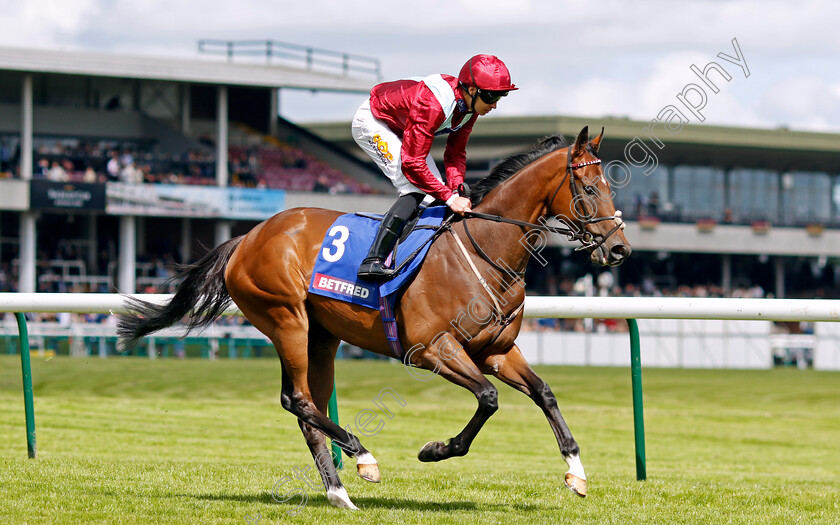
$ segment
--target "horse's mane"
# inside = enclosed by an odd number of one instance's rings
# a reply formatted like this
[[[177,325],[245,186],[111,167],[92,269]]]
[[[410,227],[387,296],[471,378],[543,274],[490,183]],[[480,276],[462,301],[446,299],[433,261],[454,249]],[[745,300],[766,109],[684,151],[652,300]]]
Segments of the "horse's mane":
[[[511,177],[529,164],[547,154],[566,146],[564,138],[558,134],[541,140],[535,148],[528,152],[512,155],[493,168],[489,174],[471,187],[470,196],[472,207],[477,206],[490,191]]]

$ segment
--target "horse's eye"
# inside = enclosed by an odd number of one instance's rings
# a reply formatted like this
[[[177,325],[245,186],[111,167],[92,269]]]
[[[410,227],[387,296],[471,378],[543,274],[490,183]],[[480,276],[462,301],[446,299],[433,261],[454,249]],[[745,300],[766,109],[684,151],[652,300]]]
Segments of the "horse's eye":
[[[590,195],[594,195],[597,193],[595,188],[594,187],[590,185],[585,185],[584,188],[585,193],[589,194]]]

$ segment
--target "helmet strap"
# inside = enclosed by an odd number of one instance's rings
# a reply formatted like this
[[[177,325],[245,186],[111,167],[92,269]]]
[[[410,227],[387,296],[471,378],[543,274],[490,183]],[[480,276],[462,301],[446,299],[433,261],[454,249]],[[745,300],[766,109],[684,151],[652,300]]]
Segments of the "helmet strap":
[[[474,94],[470,94],[471,100],[471,113],[475,113],[476,96],[477,96],[479,88],[475,79],[472,66],[472,56],[469,61],[469,69],[473,87],[475,87],[476,91]]]

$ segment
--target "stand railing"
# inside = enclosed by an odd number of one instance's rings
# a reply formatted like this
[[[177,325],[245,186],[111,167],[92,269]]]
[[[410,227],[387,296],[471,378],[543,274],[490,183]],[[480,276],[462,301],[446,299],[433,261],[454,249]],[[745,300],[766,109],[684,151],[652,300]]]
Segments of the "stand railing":
[[[309,71],[319,69],[330,71],[339,69],[345,77],[352,72],[373,75],[378,79],[382,79],[380,61],[370,57],[270,40],[239,40],[231,41],[204,39],[198,41],[198,52],[206,54],[223,55],[227,57],[228,61],[233,61],[235,56],[265,57],[268,62],[272,63],[274,59],[279,59],[302,65]]]

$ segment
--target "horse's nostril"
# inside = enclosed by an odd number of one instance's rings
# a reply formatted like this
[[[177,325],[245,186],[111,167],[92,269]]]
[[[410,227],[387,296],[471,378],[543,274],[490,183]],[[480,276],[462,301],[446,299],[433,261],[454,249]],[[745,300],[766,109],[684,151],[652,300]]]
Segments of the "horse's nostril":
[[[620,259],[625,258],[629,254],[629,250],[627,249],[626,245],[622,244],[616,244],[611,247],[610,251],[616,259]]]

